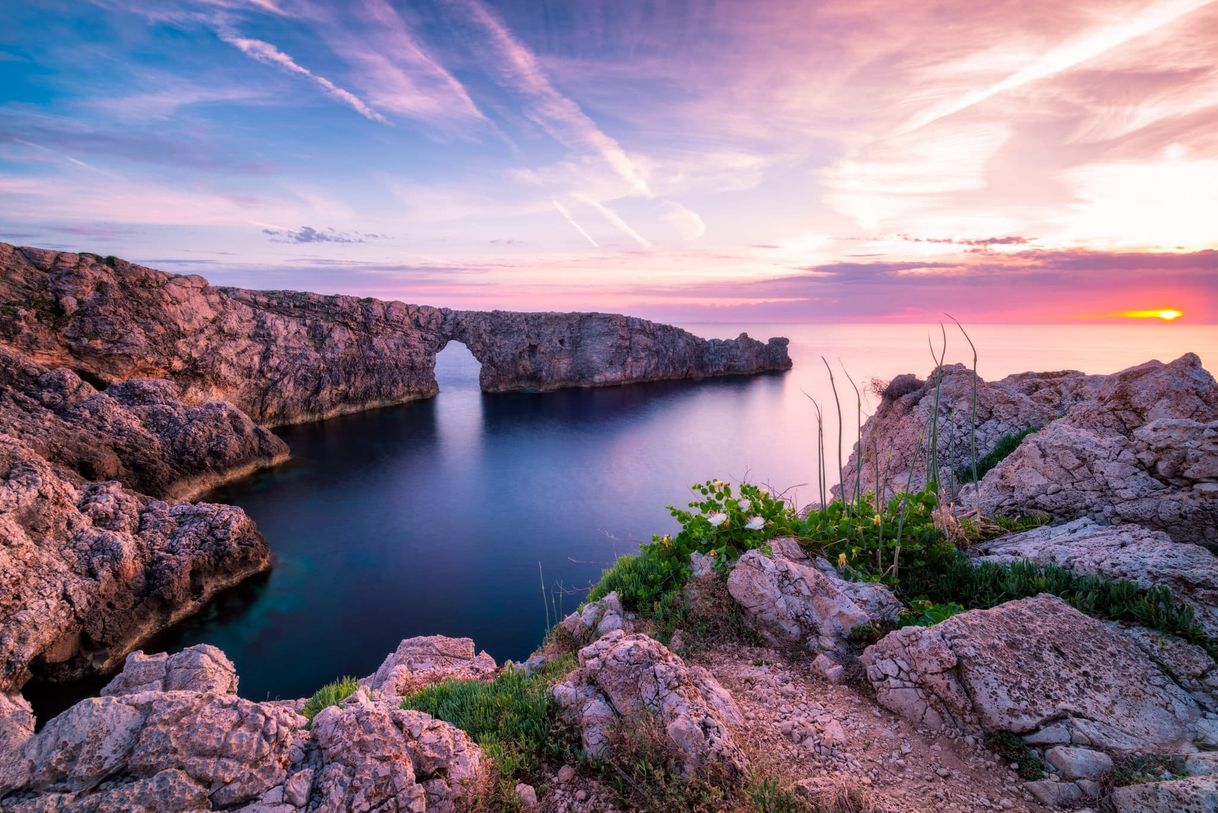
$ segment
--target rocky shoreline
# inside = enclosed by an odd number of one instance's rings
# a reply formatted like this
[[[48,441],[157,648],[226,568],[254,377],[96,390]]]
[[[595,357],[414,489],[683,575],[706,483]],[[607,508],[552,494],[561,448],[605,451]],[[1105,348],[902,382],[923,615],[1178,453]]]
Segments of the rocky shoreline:
[[[1033,372],[984,383],[959,366],[890,381],[846,468],[844,503],[796,511],[762,490],[707,482],[676,537],[661,537],[621,562],[524,664],[498,664],[469,639],[407,638],[371,676],[337,681],[308,699],[256,702],[240,698],[234,666],[210,645],[151,656],[131,649],[223,588],[269,566],[267,544],[239,508],[169,501],[226,472],[273,464],[287,452],[265,425],[434,394],[434,353],[449,340],[464,341],[483,363],[483,390],[532,389],[763,371],[789,366],[783,340],[704,342],[668,327],[607,315],[474,314],[338,297],[219,289],[113,260],[0,246],[7,274],[0,286],[0,473],[0,808],[6,811],[471,811],[758,810],[888,812],[1099,810],[1127,813],[1218,809],[1218,387],[1193,354],[1104,376]],[[33,671],[66,677],[111,669],[124,665],[99,696],[78,703],[40,729],[19,690]],[[940,442],[932,456],[924,442],[932,419]],[[969,480],[977,456],[988,458],[975,486]]]

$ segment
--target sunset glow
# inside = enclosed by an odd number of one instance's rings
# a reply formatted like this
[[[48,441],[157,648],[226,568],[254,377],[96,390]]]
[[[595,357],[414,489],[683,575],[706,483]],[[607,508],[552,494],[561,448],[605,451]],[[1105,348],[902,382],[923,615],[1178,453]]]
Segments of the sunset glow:
[[[1140,319],[1155,318],[1167,321],[1171,321],[1179,318],[1184,315],[1182,311],[1175,309],[1160,309],[1156,310],[1137,310],[1125,312],[1119,315],[1126,318],[1135,318]]]
[[[0,240],[122,256],[167,270],[202,274],[217,283],[370,295],[459,307],[622,310],[668,320],[921,321],[947,310],[971,322],[1160,318],[1126,310],[1130,301],[1175,301],[1192,324],[1218,323],[1218,67],[1218,3],[1211,0],[1049,0],[915,4],[882,0],[859,3],[593,0],[559,5],[510,0],[132,0],[11,4],[0,41]]]

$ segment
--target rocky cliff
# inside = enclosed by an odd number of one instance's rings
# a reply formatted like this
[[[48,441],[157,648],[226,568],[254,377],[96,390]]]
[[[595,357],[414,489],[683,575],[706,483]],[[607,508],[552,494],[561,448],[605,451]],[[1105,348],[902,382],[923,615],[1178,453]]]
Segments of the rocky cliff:
[[[256,291],[212,286],[199,276],[175,276],[117,259],[0,245],[0,341],[49,367],[65,367],[97,386],[138,378],[163,378],[176,382],[186,403],[220,399],[228,401],[266,427],[430,397],[436,393],[435,354],[451,340],[464,342],[482,365],[481,380],[484,391],[540,390],[779,371],[791,368],[784,338],[764,343],[742,336],[733,340],[706,341],[674,327],[618,315],[458,311],[370,299],[286,291]]]
[[[1008,456],[998,461],[977,486],[960,484],[961,475],[971,468],[973,373],[958,364],[942,368],[938,405],[938,454],[940,487],[970,509],[978,501],[986,514],[1043,512],[1058,520],[1086,517],[1105,524],[1133,523],[1165,531],[1174,539],[1218,547],[1218,384],[1193,353],[1167,363],[1152,361],[1109,375],[1086,375],[1077,372],[1023,373],[992,382],[977,381],[976,454],[989,455],[1003,440],[1031,430]],[[879,408],[863,427],[862,450],[856,447],[845,470],[844,482],[852,495],[857,477],[864,493],[875,491],[877,462],[881,489],[889,495],[907,486],[920,490],[927,480],[927,439],[935,406],[935,375],[923,380],[909,374],[894,379],[884,391]]]

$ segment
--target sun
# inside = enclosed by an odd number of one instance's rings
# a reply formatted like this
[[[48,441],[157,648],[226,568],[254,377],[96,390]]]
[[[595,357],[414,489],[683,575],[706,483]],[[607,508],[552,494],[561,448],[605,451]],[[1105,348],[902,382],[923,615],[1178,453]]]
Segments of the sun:
[[[1162,309],[1140,310],[1127,311],[1120,314],[1120,317],[1145,319],[1154,318],[1160,319],[1166,321],[1172,321],[1181,317],[1183,314],[1182,310],[1171,308],[1166,308]]]

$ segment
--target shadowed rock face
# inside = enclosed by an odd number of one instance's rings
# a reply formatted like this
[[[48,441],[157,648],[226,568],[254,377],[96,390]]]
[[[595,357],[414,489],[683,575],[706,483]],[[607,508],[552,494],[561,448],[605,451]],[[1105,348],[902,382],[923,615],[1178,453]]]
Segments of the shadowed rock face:
[[[231,506],[183,503],[172,505],[126,490],[118,482],[88,483],[55,468],[21,441],[0,433],[0,605],[0,692],[20,689],[34,669],[54,678],[74,678],[115,668],[127,652],[154,633],[200,608],[216,593],[270,566],[267,544],[243,510]]]
[[[219,481],[280,462],[289,456],[286,444],[229,403],[217,400],[189,406],[180,400],[177,384],[166,380],[138,379],[115,384],[102,393],[68,369],[47,369],[19,353],[0,347],[0,431],[20,439],[46,459],[90,480],[116,480],[135,490],[158,498],[179,499],[207,489]]]
[[[119,260],[0,244],[0,340],[48,366],[69,368],[93,383],[106,384],[136,378],[167,378],[180,385],[185,402],[227,399],[264,427],[313,419],[434,396],[438,389],[434,375],[435,354],[451,340],[463,341],[483,366],[481,380],[484,391],[538,390],[777,371],[791,368],[784,338],[763,343],[747,338],[706,341],[677,328],[619,315],[458,311],[351,297],[284,291],[264,292],[211,286],[199,276],[175,276]]]

